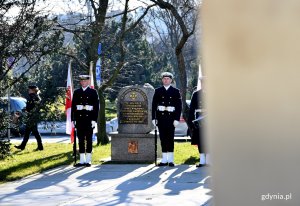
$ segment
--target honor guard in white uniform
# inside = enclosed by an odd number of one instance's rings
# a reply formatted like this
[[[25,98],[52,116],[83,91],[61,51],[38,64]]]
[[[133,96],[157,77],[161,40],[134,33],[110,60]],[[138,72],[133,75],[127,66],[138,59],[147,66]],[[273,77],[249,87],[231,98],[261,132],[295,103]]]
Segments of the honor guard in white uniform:
[[[173,79],[173,75],[168,72],[162,73],[162,80],[163,86],[156,89],[153,97],[152,108],[152,121],[154,125],[158,127],[162,150],[162,161],[157,166],[167,166],[174,167],[174,136],[175,128],[179,123],[181,113],[182,109],[182,105],[181,96],[179,90],[171,85]]]
[[[190,107],[189,111],[189,115],[187,123],[191,129],[191,144],[193,145],[197,145],[200,156],[200,162],[197,166],[197,167],[201,167],[206,165],[206,161],[205,148],[203,139],[203,135],[202,127],[205,115],[204,112],[203,105],[202,90],[196,90],[192,95]]]
[[[79,140],[79,144],[80,162],[74,166],[91,166],[92,141],[93,132],[93,128],[95,127],[97,121],[99,109],[99,99],[98,94],[96,90],[89,87],[90,80],[90,75],[79,75],[80,80],[81,88],[75,90],[73,94],[71,114],[71,119],[73,123],[76,128],[78,140]]]
[[[201,85],[202,89],[200,90],[195,91],[192,95],[191,100],[189,111],[188,121],[187,122],[191,131],[191,144],[193,145],[197,145],[200,156],[200,162],[197,166],[197,167],[201,167],[206,166],[210,164],[209,156],[207,147],[206,146],[205,136],[203,130],[207,115],[207,111],[206,111],[203,97],[205,93],[205,81],[203,81],[207,78],[203,76],[200,80],[201,80]]]

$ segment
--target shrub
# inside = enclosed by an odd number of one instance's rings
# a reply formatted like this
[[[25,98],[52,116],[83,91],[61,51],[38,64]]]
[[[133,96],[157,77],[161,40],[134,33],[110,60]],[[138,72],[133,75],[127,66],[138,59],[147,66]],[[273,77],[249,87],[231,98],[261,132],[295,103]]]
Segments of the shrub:
[[[0,159],[4,159],[6,157],[10,154],[10,143],[9,139],[7,135],[7,132],[9,120],[7,112],[3,109],[0,109]]]

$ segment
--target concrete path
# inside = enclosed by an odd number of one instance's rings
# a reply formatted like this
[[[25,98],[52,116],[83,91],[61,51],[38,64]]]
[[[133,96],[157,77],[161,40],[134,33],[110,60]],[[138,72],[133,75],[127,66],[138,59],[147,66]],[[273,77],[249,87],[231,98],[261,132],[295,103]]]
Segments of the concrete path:
[[[127,206],[158,206],[162,205],[171,206],[191,206],[212,205],[211,200],[212,196],[210,188],[210,177],[208,174],[208,168],[197,168],[194,166],[184,165],[180,165],[173,167],[155,167],[152,163],[151,165],[139,164],[106,164],[102,165],[94,165],[88,168],[76,168],[72,166],[62,166],[37,175],[33,175],[17,181],[0,185],[0,205],[28,205],[32,206],[63,205],[91,205],[112,206],[116,205]]]
[[[45,143],[70,143],[70,136],[59,134],[59,135],[41,134],[42,138],[42,142]],[[22,141],[23,137],[12,137],[10,140],[11,143],[14,144],[20,144]],[[30,136],[29,141],[27,142],[32,143],[36,143],[36,140],[34,136]]]
[[[53,169],[40,174],[30,176],[17,181],[0,185],[0,205],[25,205],[36,206],[69,205],[95,205],[112,206],[116,205],[127,206],[158,206],[162,205],[171,206],[212,206],[212,196],[210,188],[210,177],[208,171],[209,168],[196,168],[195,166],[183,165],[178,165],[172,168],[168,167],[155,167],[152,163],[151,165],[139,164],[103,164],[101,165],[94,165],[89,168],[76,168],[72,166],[64,166]],[[62,134],[53,135],[47,134],[42,134],[43,143],[52,143],[56,142],[65,143],[70,143],[70,137]],[[20,144],[22,137],[10,139],[12,144]],[[33,136],[29,138],[29,142],[37,142]]]

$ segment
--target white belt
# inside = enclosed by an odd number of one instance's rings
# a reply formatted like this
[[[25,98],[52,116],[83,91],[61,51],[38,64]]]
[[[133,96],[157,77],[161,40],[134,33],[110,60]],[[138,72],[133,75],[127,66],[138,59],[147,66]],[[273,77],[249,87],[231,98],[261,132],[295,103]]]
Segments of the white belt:
[[[93,110],[93,106],[89,105],[76,105],[78,111],[79,110],[83,110],[92,111]]]
[[[163,111],[174,112],[175,111],[175,107],[171,106],[166,106],[168,107],[164,106],[158,106],[158,111]]]

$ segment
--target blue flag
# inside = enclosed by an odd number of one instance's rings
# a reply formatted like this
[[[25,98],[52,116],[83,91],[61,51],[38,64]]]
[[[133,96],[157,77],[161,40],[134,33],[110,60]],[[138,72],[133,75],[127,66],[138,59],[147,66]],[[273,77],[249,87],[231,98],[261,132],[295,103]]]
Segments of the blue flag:
[[[98,88],[100,86],[101,82],[101,61],[100,57],[97,61],[96,66],[96,81]]]
[[[102,46],[100,42],[98,45],[98,55],[100,55],[102,51],[101,52],[102,48],[101,49]]]

